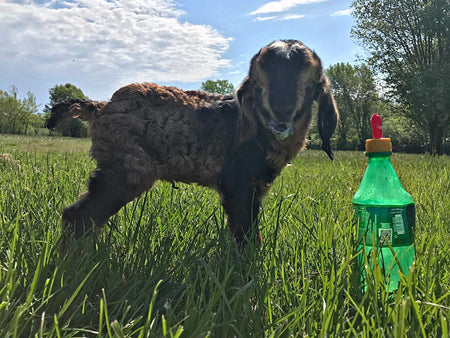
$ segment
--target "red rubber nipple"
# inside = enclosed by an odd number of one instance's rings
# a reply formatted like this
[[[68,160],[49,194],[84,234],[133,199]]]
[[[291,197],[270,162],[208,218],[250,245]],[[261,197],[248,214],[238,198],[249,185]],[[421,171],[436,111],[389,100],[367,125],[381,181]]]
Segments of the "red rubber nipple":
[[[373,114],[370,121],[371,121],[372,134],[374,139],[378,139],[382,138],[382,120],[380,116],[376,113],[374,114]]]

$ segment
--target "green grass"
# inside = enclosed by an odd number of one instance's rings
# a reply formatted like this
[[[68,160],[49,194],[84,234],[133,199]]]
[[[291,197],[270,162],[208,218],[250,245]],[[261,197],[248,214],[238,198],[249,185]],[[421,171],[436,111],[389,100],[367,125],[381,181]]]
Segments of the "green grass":
[[[276,181],[264,202],[261,214],[261,226],[264,243],[262,249],[249,247],[241,253],[228,234],[219,198],[215,192],[198,186],[178,184],[180,189],[172,189],[170,184],[159,182],[154,189],[128,205],[112,218],[99,236],[73,244],[73,249],[65,258],[59,255],[60,220],[63,207],[74,202],[85,189],[87,177],[94,166],[88,154],[89,141],[58,138],[30,138],[0,135],[0,153],[10,153],[14,160],[0,161],[0,336],[35,337],[180,337],[254,337],[342,336],[385,337],[448,336],[450,313],[450,160],[446,157],[394,154],[392,160],[405,189],[412,194],[417,204],[416,262],[395,295],[386,294],[378,273],[369,274],[367,292],[362,292],[355,260],[356,244],[351,200],[365,169],[366,160],[362,152],[336,152],[336,162],[329,161],[323,152],[309,151],[302,152]]]
[[[58,137],[43,136],[31,137],[26,137],[19,135],[0,134],[0,154],[21,151],[29,153],[55,152],[63,153],[72,152],[81,152],[88,153],[91,143],[90,139],[78,139]]]

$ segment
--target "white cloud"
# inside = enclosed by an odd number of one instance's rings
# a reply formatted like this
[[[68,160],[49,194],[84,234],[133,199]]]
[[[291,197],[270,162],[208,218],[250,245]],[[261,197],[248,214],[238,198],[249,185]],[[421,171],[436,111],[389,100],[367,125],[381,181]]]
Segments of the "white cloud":
[[[292,20],[304,18],[304,15],[288,14],[287,15],[277,16],[269,16],[261,17],[257,17],[252,21],[277,21]]]
[[[0,74],[9,74],[9,78],[16,76],[66,78],[70,83],[72,78],[106,88],[110,94],[121,85],[131,82],[143,81],[160,82],[168,81],[195,82],[213,76],[221,69],[229,67],[229,61],[222,57],[223,53],[228,50],[231,39],[223,36],[215,29],[206,25],[197,25],[181,21],[184,12],[178,9],[172,0],[77,0],[37,2],[26,0],[19,3],[15,1],[0,1],[0,70]]]
[[[274,20],[278,18],[277,16],[268,16],[266,17],[257,17],[252,21],[267,21]]]
[[[347,10],[343,10],[337,11],[331,14],[331,16],[347,16],[351,15],[352,11],[352,9],[345,9]]]
[[[280,20],[292,20],[304,18],[304,15],[298,15],[293,14],[289,15],[286,15],[281,17]]]
[[[300,5],[304,5],[314,3],[318,3],[327,1],[329,0],[280,0],[278,1],[273,1],[265,4],[254,11],[250,13],[250,15],[265,14],[274,13],[278,13],[287,11],[295,7]]]

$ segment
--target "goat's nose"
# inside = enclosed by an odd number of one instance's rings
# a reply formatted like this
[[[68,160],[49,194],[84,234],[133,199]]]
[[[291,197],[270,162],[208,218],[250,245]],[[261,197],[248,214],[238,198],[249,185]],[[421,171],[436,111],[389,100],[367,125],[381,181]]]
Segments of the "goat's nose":
[[[293,112],[294,108],[294,106],[290,104],[278,104],[280,105],[273,106],[272,109],[274,113],[278,118],[279,121],[282,121],[291,116]]]

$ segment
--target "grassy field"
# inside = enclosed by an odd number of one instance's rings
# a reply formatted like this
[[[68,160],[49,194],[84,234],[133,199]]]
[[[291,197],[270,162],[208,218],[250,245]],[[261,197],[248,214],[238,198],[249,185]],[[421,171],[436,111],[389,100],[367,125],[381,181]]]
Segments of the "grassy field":
[[[362,292],[355,258],[357,252],[351,200],[358,186],[366,165],[366,160],[362,152],[336,152],[336,162],[329,161],[325,153],[305,150],[277,179],[263,204],[261,222],[264,245],[261,249],[249,247],[241,253],[227,232],[225,219],[217,193],[205,188],[180,184],[173,190],[170,184],[160,182],[151,191],[129,204],[110,220],[102,233],[73,245],[73,250],[63,258],[58,251],[61,211],[85,190],[87,177],[94,166],[88,155],[89,141],[45,137],[35,138],[0,135],[0,154],[12,154],[0,161],[0,337],[7,337],[180,337],[292,337],[341,336],[386,337],[448,336],[450,314],[450,160],[446,157],[394,154],[392,162],[406,190],[411,193],[417,203],[416,262],[396,293],[389,295],[383,286],[379,272],[369,273],[367,290]]]

